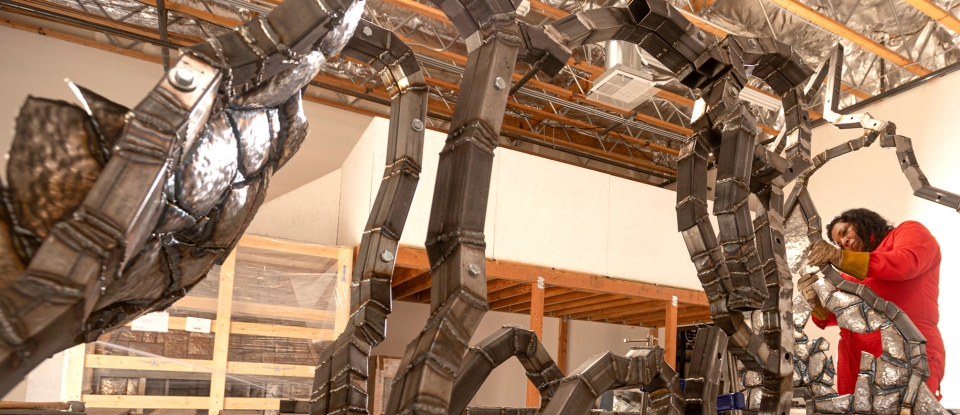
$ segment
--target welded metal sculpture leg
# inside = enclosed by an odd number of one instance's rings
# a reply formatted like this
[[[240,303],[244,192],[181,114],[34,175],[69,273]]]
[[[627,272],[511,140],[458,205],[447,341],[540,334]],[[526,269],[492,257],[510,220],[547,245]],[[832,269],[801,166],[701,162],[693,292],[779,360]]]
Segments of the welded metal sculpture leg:
[[[720,383],[721,372],[724,367],[727,345],[727,336],[718,327],[709,327],[698,330],[695,340],[693,353],[688,372],[685,379],[684,394],[686,405],[686,414],[717,415],[716,406]]]
[[[386,319],[392,308],[391,280],[399,243],[419,178],[427,104],[427,89],[421,69],[410,48],[392,33],[369,22],[361,21],[356,32],[342,53],[367,64],[379,71],[392,98],[386,162],[382,180],[360,244],[351,287],[351,315],[348,325],[334,344],[323,351],[315,375],[314,390],[311,396],[311,413],[316,415],[331,413],[367,413],[368,396],[365,387],[368,374],[368,360],[371,348],[381,342],[386,334]]]
[[[649,392],[650,404],[649,414],[666,415],[679,415],[684,413],[685,402],[680,387],[678,374],[663,361],[663,349],[658,347],[633,348],[624,358],[608,352],[593,356],[572,374],[562,379],[552,399],[540,413],[544,415],[565,415],[586,414],[600,395],[609,390],[624,388],[644,388]]]
[[[462,15],[451,17],[468,43],[469,53],[464,79],[470,81],[461,90],[445,146],[441,151],[426,244],[432,273],[431,316],[422,332],[408,347],[400,366],[386,410],[387,414],[447,413],[454,381],[469,341],[487,308],[486,295],[484,227],[494,149],[497,145],[511,77],[520,45],[515,18],[515,6],[508,0],[458,2],[449,0],[449,7],[440,7],[446,12],[459,9]]]
[[[541,401],[540,408],[544,408],[555,392],[558,383],[564,376],[537,337],[534,332],[516,327],[505,326],[477,345],[469,348],[461,363],[452,391],[451,401],[448,413],[452,415],[459,415],[467,405],[493,370],[511,357],[516,356],[524,368],[528,378],[539,389]]]

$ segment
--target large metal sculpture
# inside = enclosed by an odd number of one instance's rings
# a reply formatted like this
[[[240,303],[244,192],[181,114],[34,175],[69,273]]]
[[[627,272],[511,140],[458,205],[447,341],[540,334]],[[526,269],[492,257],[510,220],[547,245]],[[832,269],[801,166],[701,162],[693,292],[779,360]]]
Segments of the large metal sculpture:
[[[426,244],[432,270],[431,315],[420,335],[409,345],[386,407],[387,414],[460,414],[492,369],[515,355],[541,393],[540,413],[584,415],[598,396],[610,389],[642,387],[650,394],[649,414],[714,414],[726,349],[736,358],[750,409],[763,414],[788,413],[794,387],[808,387],[811,413],[935,413],[942,410],[922,381],[928,376],[922,337],[903,312],[859,284],[844,281],[831,266],[816,287],[824,304],[837,314],[841,325],[858,332],[882,330],[886,352],[880,359],[865,356],[856,396],[836,396],[825,342],[802,335],[810,310],[802,300],[795,300],[785,246],[784,215],[798,205],[810,240],[821,238],[821,224],[805,184],[813,172],[829,159],[880,140],[882,146],[895,148],[916,195],[957,208],[960,197],[929,186],[916,164],[908,139],[896,135],[893,125],[862,116],[837,116],[841,49],[814,74],[788,46],[771,39],[734,36],[718,39],[697,29],[664,0],[635,0],[626,8],[602,8],[575,13],[542,28],[517,23],[511,0],[435,1],[466,39],[469,56],[463,85],[440,159]],[[398,244],[419,176],[427,99],[425,80],[410,49],[391,33],[360,19],[363,1],[287,0],[269,14],[188,50],[141,104],[130,110],[75,86],[84,107],[32,98],[23,106],[9,163],[0,244],[0,395],[49,355],[173,303],[231,250],[261,203],[271,174],[294,154],[307,133],[299,94],[326,57],[340,52],[378,69],[392,97],[390,134],[384,176],[360,246],[351,293],[351,320],[344,332],[321,356],[308,409],[312,414],[367,414],[367,361],[371,348],[383,340],[392,303],[390,283]],[[659,60],[700,97],[694,116],[694,134],[684,144],[678,160],[677,223],[707,295],[716,327],[700,331],[684,389],[658,347],[636,348],[623,358],[606,352],[564,377],[531,331],[504,327],[475,348],[467,344],[487,309],[483,230],[492,162],[516,60],[526,61],[550,76],[560,72],[575,46],[613,39],[635,43]],[[864,127],[865,137],[811,159],[807,103],[827,78],[825,118],[841,127]],[[783,100],[785,127],[777,138],[760,142],[750,107],[738,98],[749,74],[764,80]],[[712,155],[718,166],[714,207],[720,233],[707,220],[707,167]],[[799,177],[799,184],[785,202],[782,188]],[[747,203],[752,193],[761,203],[754,218]]]

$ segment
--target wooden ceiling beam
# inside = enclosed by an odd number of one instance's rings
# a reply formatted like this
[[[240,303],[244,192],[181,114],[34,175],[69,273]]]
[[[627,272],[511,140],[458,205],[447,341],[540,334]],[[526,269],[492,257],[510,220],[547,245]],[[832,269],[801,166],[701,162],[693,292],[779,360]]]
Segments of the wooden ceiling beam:
[[[620,299],[607,301],[595,301],[588,304],[575,307],[562,308],[553,312],[554,315],[561,316],[572,315],[589,311],[597,310],[631,304],[636,304],[642,301],[642,300],[635,298],[624,298]]]
[[[609,320],[623,321],[627,324],[632,324],[636,322],[646,321],[661,320],[665,320],[665,310],[657,312],[653,312],[645,314],[637,315],[627,318],[615,318]],[[692,318],[705,316],[709,317],[710,315],[709,309],[694,309],[678,310],[678,318]]]
[[[615,315],[629,313],[637,314],[641,312],[648,312],[656,310],[656,308],[651,306],[648,302],[641,302],[630,303],[625,305],[599,308],[582,312],[571,314],[570,318],[575,319],[604,320],[606,317],[601,316]]]
[[[509,280],[504,280],[500,279],[490,278],[487,282],[487,294],[491,293],[508,288],[521,284],[521,282]]]
[[[665,307],[661,306],[657,308],[639,309],[633,312],[627,311],[602,315],[589,316],[590,320],[605,321],[628,321],[637,320],[664,319],[666,311]],[[682,309],[678,311],[678,316],[683,317],[690,315],[694,315],[699,316],[703,311],[692,312],[688,309],[685,311]],[[706,314],[710,314],[707,308]]]
[[[545,285],[564,287],[587,291],[606,293],[621,293],[637,298],[670,301],[675,295],[681,304],[709,306],[704,291],[663,286],[636,281],[558,269],[546,266],[534,265],[502,260],[486,259],[486,273],[489,278],[507,279],[525,282],[537,282],[537,278],[544,278]],[[425,250],[404,245],[398,251],[396,262],[400,266],[410,267],[430,264]]]
[[[524,296],[532,291],[532,284],[521,284],[508,288],[487,294],[487,299],[489,303],[493,303],[499,300],[520,296]]]
[[[558,316],[565,315],[561,311],[568,309],[589,305],[600,303],[604,303],[612,301],[617,301],[629,298],[625,295],[611,294],[601,294],[601,295],[590,297],[585,297],[581,299],[556,303],[550,304],[545,304],[544,311],[553,315]]]
[[[904,1],[941,24],[951,30],[956,34],[960,34],[960,19],[959,19],[949,11],[942,8],[934,2],[930,0],[904,0]]]
[[[391,279],[391,287],[396,287],[422,274],[423,270],[412,268],[401,268],[397,267],[394,271],[393,275]]]
[[[548,299],[564,297],[573,294],[578,294],[572,298],[577,299],[597,295],[596,293],[586,293],[569,288],[559,287],[547,287],[546,291],[543,292],[544,305],[548,304]],[[530,309],[531,301],[526,299],[524,302],[510,305],[503,307],[498,307],[501,311],[506,310],[514,313],[518,313],[526,311]],[[491,309],[493,309],[493,305],[491,305]]]
[[[664,302],[658,301],[647,301],[636,304],[632,304],[623,306],[606,308],[595,312],[582,313],[579,315],[571,315],[571,317],[576,319],[589,317],[593,320],[601,320],[618,317],[648,313],[664,309]]]
[[[500,300],[494,303],[490,303],[490,309],[498,311],[507,311],[516,313],[529,310],[531,307],[531,299],[525,296],[518,296]],[[572,289],[561,287],[547,287],[544,291],[544,296],[545,300],[549,298],[573,292]]]
[[[925,76],[932,71],[860,33],[796,0],[770,0],[775,4],[797,16],[855,44],[868,51],[896,65],[905,69],[918,76]]]
[[[683,10],[694,13],[700,13],[714,4],[718,0],[691,0],[687,5],[683,7]],[[692,5],[693,9],[690,9]]]
[[[431,275],[429,271],[421,274],[392,288],[394,301],[406,298],[423,291],[428,290],[431,286]]]

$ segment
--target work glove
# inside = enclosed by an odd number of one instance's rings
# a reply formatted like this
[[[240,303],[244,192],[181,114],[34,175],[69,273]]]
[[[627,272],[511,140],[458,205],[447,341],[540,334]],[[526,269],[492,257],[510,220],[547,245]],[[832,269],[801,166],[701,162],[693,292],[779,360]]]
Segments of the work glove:
[[[869,252],[858,252],[841,250],[824,240],[819,240],[813,244],[807,263],[811,266],[822,267],[829,263],[833,265],[839,270],[861,281],[866,278],[869,265]]]
[[[813,285],[819,278],[814,274],[804,274],[798,282],[798,287],[805,299],[813,310],[812,315],[819,320],[825,320],[829,318],[830,312],[822,304]]]

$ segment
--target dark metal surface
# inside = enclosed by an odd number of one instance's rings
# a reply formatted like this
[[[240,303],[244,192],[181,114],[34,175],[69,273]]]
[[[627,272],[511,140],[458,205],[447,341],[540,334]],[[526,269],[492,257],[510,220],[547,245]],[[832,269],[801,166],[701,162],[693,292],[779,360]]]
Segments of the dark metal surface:
[[[644,387],[649,394],[646,414],[715,414],[721,372],[747,395],[747,411],[769,415],[789,412],[794,387],[807,387],[813,413],[945,413],[922,382],[929,374],[922,336],[906,315],[865,286],[846,281],[830,266],[815,286],[824,304],[837,315],[841,326],[859,332],[881,331],[885,353],[881,358],[864,357],[855,396],[836,396],[826,342],[802,334],[811,309],[793,293],[784,232],[786,212],[799,212],[809,241],[822,239],[822,222],[806,186],[813,173],[831,159],[873,144],[893,148],[915,195],[958,210],[960,196],[932,186],[919,167],[909,138],[897,135],[895,125],[860,114],[838,115],[842,48],[814,74],[787,44],[771,39],[734,36],[718,39],[699,30],[663,0],[635,0],[626,7],[583,10],[540,28],[515,22],[516,5],[508,0],[436,0],[466,41],[469,55],[462,88],[440,159],[426,244],[432,274],[431,315],[420,335],[408,346],[386,407],[387,414],[587,414],[599,395],[610,389]],[[8,166],[9,186],[3,190],[0,256],[0,393],[6,392],[30,369],[54,352],[94,338],[149,311],[168,307],[229,253],[263,201],[270,175],[294,155],[308,132],[299,91],[313,79],[326,57],[339,52],[375,68],[391,96],[391,120],[383,179],[361,241],[351,288],[351,318],[343,334],[321,355],[308,408],[311,414],[367,413],[367,363],[371,349],[386,337],[386,319],[392,309],[391,282],[399,241],[419,178],[428,95],[422,72],[409,47],[394,34],[361,19],[362,0],[287,0],[268,14],[187,51],[142,103],[129,110],[74,85],[84,107],[31,98],[22,109]],[[700,95],[692,136],[685,141],[678,160],[677,224],[707,295],[715,326],[698,332],[685,392],[659,347],[634,348],[625,357],[603,352],[565,378],[530,330],[504,328],[474,348],[468,344],[487,308],[486,296],[484,224],[493,159],[516,61],[522,61],[551,76],[562,70],[574,47],[614,39],[638,44]],[[541,408],[465,408],[492,369],[516,355],[541,393]],[[762,80],[783,100],[785,124],[780,136],[760,143],[753,112],[739,97],[749,74]],[[863,128],[864,135],[812,158],[807,103],[826,80],[825,118],[840,128]],[[711,226],[707,210],[707,169],[712,159],[718,168],[714,212],[720,231]],[[755,217],[748,207],[751,194],[760,202]],[[783,187],[797,179],[793,192],[784,199]]]
[[[351,316],[347,326],[334,344],[323,351],[315,374],[310,413],[315,414],[342,413],[367,413],[367,395],[364,389],[368,375],[368,358],[372,347],[380,343],[386,335],[386,319],[392,309],[391,283],[398,246],[417,185],[422,162],[423,134],[428,99],[423,74],[409,47],[391,33],[369,22],[361,21],[354,35],[342,52],[371,66],[379,72],[392,97],[390,125],[383,178],[361,240],[354,269],[350,297]]]
[[[505,326],[477,345],[469,348],[460,365],[452,391],[449,415],[455,415],[461,413],[494,369],[511,357],[517,357],[524,368],[528,378],[539,391],[541,403],[539,407],[544,407],[554,395],[558,384],[564,375],[536,336],[534,332],[516,327]]]
[[[173,303],[231,251],[262,202],[271,173],[295,151],[306,132],[299,91],[316,73],[323,58],[313,45],[339,45],[338,37],[349,37],[356,23],[328,16],[333,9],[320,2],[291,1],[273,12],[186,52],[141,103],[129,110],[78,87],[74,87],[84,107],[41,100],[28,101],[19,120],[8,167],[9,187],[3,191],[4,226],[11,231],[9,239],[4,238],[4,282],[0,296],[0,390],[6,392],[45,357],[75,344],[90,340],[149,311],[162,309]],[[273,94],[261,93],[264,82],[273,85]],[[297,81],[269,82],[273,76]]]

